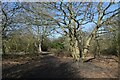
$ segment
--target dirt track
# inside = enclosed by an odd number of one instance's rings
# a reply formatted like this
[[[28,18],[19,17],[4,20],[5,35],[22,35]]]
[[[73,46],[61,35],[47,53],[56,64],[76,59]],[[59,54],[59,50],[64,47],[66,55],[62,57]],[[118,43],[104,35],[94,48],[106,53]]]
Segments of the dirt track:
[[[49,55],[38,55],[38,56],[32,59],[25,61],[22,60],[21,62],[13,60],[14,61],[4,59],[3,62],[3,78],[117,78],[118,76],[118,63],[111,59],[107,60],[108,61],[102,60],[104,61],[97,59],[99,60],[94,60],[90,62],[83,63],[79,62],[75,62],[70,58],[60,58],[55,56]]]

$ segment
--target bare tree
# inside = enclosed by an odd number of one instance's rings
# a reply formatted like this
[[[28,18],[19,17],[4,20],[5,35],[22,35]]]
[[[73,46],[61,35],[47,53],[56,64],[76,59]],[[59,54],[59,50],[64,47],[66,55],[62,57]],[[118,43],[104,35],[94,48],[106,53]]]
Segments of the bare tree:
[[[95,38],[95,36],[99,28],[108,24],[111,24],[107,22],[109,22],[110,18],[111,19],[118,14],[119,10],[119,8],[115,8],[114,10],[108,10],[111,6],[116,5],[118,4],[113,2],[105,3],[100,2],[98,3],[81,3],[83,2],[77,3],[73,2],[69,3],[65,3],[61,2],[59,3],[51,3],[52,5],[51,4],[52,8],[50,9],[54,11],[52,12],[59,11],[56,14],[52,15],[45,15],[51,18],[58,24],[59,28],[63,31],[64,35],[67,35],[69,39],[70,47],[71,53],[72,51],[73,58],[76,58],[74,59],[79,60],[80,56],[79,56],[80,54],[78,53],[82,53],[82,59],[84,60],[87,53],[88,53],[90,45],[91,40],[94,38]],[[92,22],[96,25],[92,32],[90,34],[85,42],[85,44],[83,48],[84,48],[82,52],[81,47],[82,41],[81,43],[81,38],[77,39],[82,35],[78,35],[78,33],[79,33],[81,29],[81,25],[85,25],[86,24],[90,22]]]
[[[2,25],[1,26],[2,26],[2,49],[4,54],[5,53],[5,45],[4,44],[5,39],[7,37],[7,33],[8,31],[12,31],[13,29],[12,26],[10,26],[12,23],[14,19],[13,19],[15,16],[14,16],[17,13],[17,10],[19,10],[21,8],[20,5],[16,3],[13,3],[14,4],[14,7],[11,6],[10,8],[9,6],[12,4],[9,4],[9,3],[2,3],[1,10],[2,11]],[[8,7],[9,7],[9,8]],[[14,28],[15,29],[15,28]]]
[[[27,16],[26,14],[26,19],[22,21],[24,21],[23,24],[24,22],[28,24],[27,25],[31,26],[30,30],[32,34],[33,32],[35,37],[35,34],[37,38],[37,42],[35,44],[38,49],[38,52],[41,53],[42,51],[41,47],[43,42],[45,38],[46,37],[50,35],[51,35],[51,33],[54,28],[55,27],[51,27],[55,25],[55,23],[51,20],[52,19],[46,16],[44,16],[48,14],[48,10],[47,9],[44,5],[46,3],[24,3],[23,2],[22,7],[25,11],[24,15],[23,13],[24,16],[26,12]]]
[[[49,8],[54,12],[56,12],[51,15],[46,15],[49,17],[53,19],[57,24],[59,29],[61,29],[61,30],[63,34],[61,35],[66,35],[68,38],[70,47],[70,51],[72,55],[75,60],[79,61],[81,52],[82,52],[82,45],[81,47],[82,41],[81,42],[82,38],[81,40],[82,32],[82,26],[80,26],[88,23],[92,20],[86,18],[88,17],[87,14],[89,10],[89,8],[91,4],[91,3],[74,2],[69,3],[63,2],[59,2],[61,3],[53,3],[49,4]],[[60,32],[59,32],[57,33],[62,33]]]
[[[108,10],[111,6],[116,5],[117,5],[117,3],[111,2],[108,3],[106,7],[105,4],[101,2],[100,2],[98,4],[97,2],[96,8],[97,6],[96,10],[94,5],[93,7],[94,9],[93,13],[94,12],[93,14],[91,13],[92,15],[95,14],[93,15],[98,16],[96,21],[95,17],[94,19],[91,20],[96,24],[96,26],[89,36],[88,37],[86,41],[85,47],[83,51],[83,57],[82,57],[84,60],[87,53],[89,50],[88,50],[90,46],[90,43],[93,37],[94,39],[96,34],[98,30],[98,29],[107,24],[111,24],[109,23],[111,19],[115,17],[117,15],[118,15],[120,8],[118,7],[111,11],[112,10]]]

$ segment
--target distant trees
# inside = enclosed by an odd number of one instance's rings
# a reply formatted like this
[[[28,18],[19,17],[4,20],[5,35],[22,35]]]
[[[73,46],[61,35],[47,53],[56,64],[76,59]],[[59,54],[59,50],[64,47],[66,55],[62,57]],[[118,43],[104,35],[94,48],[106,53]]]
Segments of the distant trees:
[[[34,35],[35,37],[36,35],[37,40],[35,44],[37,49],[38,49],[38,52],[41,53],[43,48],[43,44],[45,48],[44,42],[45,44],[45,39],[47,39],[47,36],[51,35],[52,31],[54,28],[51,26],[54,26],[54,24],[52,20],[53,19],[51,19],[45,15],[49,13],[47,9],[49,9],[44,6],[45,3],[33,3],[35,4],[31,3],[23,3],[22,6],[22,8],[26,11],[24,12],[30,15],[27,15],[27,17],[25,21],[28,23],[28,27],[29,25],[33,25],[31,27],[31,31]]]
[[[45,12],[41,6],[42,6],[42,4],[34,3],[35,4],[27,3],[3,3],[2,6],[3,19],[2,22],[2,38],[3,48],[3,53],[5,53],[5,51],[9,52],[13,51],[17,52],[18,50],[21,51],[27,52],[31,52],[35,53],[37,49],[37,53],[40,52],[42,52],[42,45],[45,44],[45,41],[47,38],[51,33],[52,27],[51,29],[50,25],[54,24],[50,22],[49,18],[43,16],[43,15],[41,14]],[[42,13],[40,14],[38,10],[40,10]],[[23,50],[19,48],[23,48],[25,50]],[[16,51],[17,46],[18,48]],[[26,47],[21,47],[24,46]],[[47,25],[49,26],[46,26]],[[24,43],[21,43],[22,42]],[[45,45],[44,46],[45,48]]]
[[[16,11],[20,9],[20,6],[16,3],[14,4],[14,8],[12,5],[11,8],[9,3],[2,3],[1,7],[2,17],[2,26],[1,24],[2,28],[2,50],[4,54],[5,52],[6,45],[4,44],[6,41],[7,35],[8,35],[10,31],[13,31],[17,28],[12,26],[14,26],[14,22],[13,24],[15,16],[14,15],[18,12]]]
[[[18,31],[11,33],[6,42],[5,41],[6,47],[6,53],[16,53],[20,52],[27,53],[35,53],[36,50],[34,48],[34,43],[35,41],[30,33],[26,30],[22,31],[23,30],[19,31],[18,29]],[[24,33],[24,31],[26,32],[28,33]]]

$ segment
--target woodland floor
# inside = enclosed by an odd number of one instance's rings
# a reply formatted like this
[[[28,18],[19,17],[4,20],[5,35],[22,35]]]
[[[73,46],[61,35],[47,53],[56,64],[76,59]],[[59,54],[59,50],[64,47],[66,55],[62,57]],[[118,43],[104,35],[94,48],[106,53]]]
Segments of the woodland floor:
[[[118,62],[115,60],[118,60],[118,58],[114,56],[110,56],[108,57],[104,56],[101,58],[94,59],[90,61],[84,63],[80,62],[75,62],[72,58],[68,57],[57,57],[53,55],[42,55],[39,54],[35,55],[27,55],[17,56],[13,55],[3,56],[2,67],[2,78],[36,78],[118,78]]]

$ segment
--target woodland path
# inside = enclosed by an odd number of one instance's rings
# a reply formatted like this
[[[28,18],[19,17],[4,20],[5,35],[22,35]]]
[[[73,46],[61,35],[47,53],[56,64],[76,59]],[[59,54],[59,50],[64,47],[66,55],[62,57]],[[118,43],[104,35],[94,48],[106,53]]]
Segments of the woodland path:
[[[118,76],[118,63],[111,59],[110,59],[106,61],[105,60],[103,61],[99,60],[99,59],[84,63],[80,62],[76,62],[74,61],[70,58],[63,58],[57,57],[53,55],[38,55],[32,58],[26,57],[19,57],[19,59],[3,59],[3,72],[2,74],[4,79],[7,78],[117,78]]]

